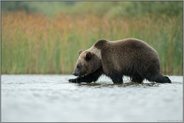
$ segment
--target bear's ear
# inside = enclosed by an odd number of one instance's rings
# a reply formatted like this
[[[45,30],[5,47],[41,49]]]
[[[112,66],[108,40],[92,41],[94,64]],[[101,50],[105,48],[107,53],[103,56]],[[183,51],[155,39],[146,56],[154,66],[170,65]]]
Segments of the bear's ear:
[[[93,54],[91,52],[87,52],[86,55],[85,60],[86,58],[86,62],[87,61],[91,60]]]
[[[82,50],[81,50],[77,53],[79,53],[79,55],[84,51]]]

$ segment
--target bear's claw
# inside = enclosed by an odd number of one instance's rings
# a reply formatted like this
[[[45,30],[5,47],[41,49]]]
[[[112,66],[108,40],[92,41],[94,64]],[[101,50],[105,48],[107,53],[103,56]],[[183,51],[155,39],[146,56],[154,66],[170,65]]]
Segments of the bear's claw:
[[[69,79],[68,81],[72,83],[80,83],[76,81],[78,80],[77,79]]]

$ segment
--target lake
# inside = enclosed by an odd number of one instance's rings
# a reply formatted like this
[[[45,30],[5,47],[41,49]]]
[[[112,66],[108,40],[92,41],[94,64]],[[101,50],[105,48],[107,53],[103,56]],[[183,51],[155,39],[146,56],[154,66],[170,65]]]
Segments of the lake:
[[[117,121],[126,122],[130,121],[134,122],[138,121],[157,122],[182,121],[183,102],[183,76],[169,76],[173,84],[163,84],[153,83],[146,81],[142,84],[131,83],[128,77],[124,77],[124,84],[120,85],[114,85],[109,78],[102,76],[96,83],[86,84],[79,84],[69,83],[67,79],[75,77],[70,75],[1,75],[1,105],[2,121],[5,122],[9,121],[10,122],[16,121],[17,122],[35,121],[50,122],[83,121],[90,122],[101,121],[105,122],[109,121]]]

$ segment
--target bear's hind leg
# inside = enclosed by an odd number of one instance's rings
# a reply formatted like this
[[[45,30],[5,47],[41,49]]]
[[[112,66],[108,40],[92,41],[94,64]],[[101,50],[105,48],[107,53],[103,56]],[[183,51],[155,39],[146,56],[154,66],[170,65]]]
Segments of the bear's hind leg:
[[[171,80],[166,76],[165,76],[158,74],[159,75],[155,75],[147,77],[148,80],[150,81],[154,81],[158,83],[171,83]]]

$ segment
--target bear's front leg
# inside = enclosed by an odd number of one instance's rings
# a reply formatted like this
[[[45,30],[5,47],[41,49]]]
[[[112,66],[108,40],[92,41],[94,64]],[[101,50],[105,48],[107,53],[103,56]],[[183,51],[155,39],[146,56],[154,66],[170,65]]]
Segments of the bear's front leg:
[[[87,82],[88,83],[98,80],[96,79],[92,76],[90,75],[86,75],[88,76],[78,77],[74,79],[69,79],[69,82],[76,83]]]
[[[67,81],[74,83],[80,83],[79,79],[80,80],[79,78],[81,77],[78,77],[74,79],[70,79]]]
[[[88,75],[89,76],[79,77],[78,77],[74,79],[69,79],[69,82],[76,83],[86,82],[89,83],[95,81],[95,79]]]
[[[122,75],[119,75],[118,73],[114,73],[110,75],[110,77],[112,80],[114,84],[123,84],[123,80]]]
[[[87,82],[88,83],[92,82],[97,81],[97,80],[102,74],[102,69],[101,68],[92,73],[82,77],[78,77],[75,79],[69,79],[69,82],[76,83]]]

